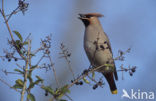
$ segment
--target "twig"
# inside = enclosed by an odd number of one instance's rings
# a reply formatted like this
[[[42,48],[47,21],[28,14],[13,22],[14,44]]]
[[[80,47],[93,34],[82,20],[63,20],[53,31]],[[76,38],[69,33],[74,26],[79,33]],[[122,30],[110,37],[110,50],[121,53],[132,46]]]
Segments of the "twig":
[[[21,65],[20,67],[20,65],[16,63],[16,64],[19,68],[23,69]]]
[[[21,73],[11,72],[6,71],[8,70],[3,70],[1,71],[5,73],[5,75],[12,74],[17,74],[21,75]]]
[[[31,35],[31,33],[29,33],[29,34],[26,38],[23,43],[27,41]]]
[[[65,59],[66,61],[69,69],[71,72],[74,79],[75,79],[75,76],[70,63],[70,60],[68,60],[68,57],[70,57],[71,53],[69,53],[67,49],[63,49],[66,47],[62,44],[64,43],[61,43],[61,47],[60,48],[62,51],[62,53],[59,53],[64,55],[60,57],[66,58]]]
[[[5,21],[7,27],[10,35],[13,41],[14,41],[13,35],[7,21],[4,10],[4,0],[2,0],[2,8],[1,13]]]
[[[36,54],[39,52],[39,51],[43,49],[43,47],[41,45],[40,48],[39,48],[33,52],[31,53]]]
[[[70,70],[72,74],[74,79],[75,79],[75,76],[71,66],[70,62],[66,56],[65,59],[68,65],[69,69]]]
[[[29,71],[31,71],[37,68],[39,68],[38,64],[39,66],[39,64],[45,56],[44,54],[39,60],[35,66],[37,67],[33,68],[30,68]],[[30,64],[28,65],[31,67],[32,67]]]
[[[122,69],[117,71],[122,71],[122,76],[122,80],[124,80],[124,72],[121,70],[123,70],[123,64],[120,66],[121,68]]]
[[[87,76],[91,73],[106,65],[106,64],[99,66],[91,69],[91,70],[84,74],[80,76],[69,85],[68,84],[68,88],[72,87],[75,83]]]
[[[31,43],[29,39],[28,44],[28,52],[26,62],[26,66],[24,70],[25,71],[24,74],[24,83],[21,95],[21,97],[20,101],[23,101],[24,97],[24,95],[26,88],[27,78],[27,74],[29,62],[29,57],[31,53],[29,52],[31,51],[30,48]]]
[[[4,10],[4,0],[2,0],[2,10],[0,10],[1,13],[3,17],[8,30],[11,38],[14,46],[21,57],[25,60],[26,60],[24,56],[23,56],[21,52],[16,45],[16,43],[13,36],[12,32],[10,28],[7,20],[6,17]]]
[[[124,52],[120,51],[123,53],[119,53],[121,54],[115,58],[114,59],[114,60],[118,60],[125,55],[125,54],[130,52],[131,48],[129,48]]]
[[[86,76],[97,84],[98,82],[94,79],[88,75]]]
[[[50,61],[52,69],[54,73],[55,80],[58,87],[59,87],[59,83],[56,75],[55,67],[53,65],[52,59],[48,53],[48,57]]]
[[[4,80],[0,78],[0,81],[12,89],[16,90],[17,92],[21,92],[20,91],[13,87],[5,81]]]
[[[37,67],[39,64],[45,56],[44,54],[39,60],[36,65]]]
[[[74,101],[72,99],[69,95],[65,94],[65,95],[70,101]]]
[[[4,12],[4,0],[2,0],[2,12]]]
[[[7,21],[8,23],[9,19],[13,16],[12,15],[16,13],[19,8],[19,6],[11,12],[12,13],[8,15]]]

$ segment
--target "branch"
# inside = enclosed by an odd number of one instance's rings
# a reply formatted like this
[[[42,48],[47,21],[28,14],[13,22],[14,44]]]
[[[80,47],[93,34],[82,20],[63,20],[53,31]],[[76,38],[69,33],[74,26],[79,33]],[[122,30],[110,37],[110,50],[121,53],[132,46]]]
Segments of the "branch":
[[[59,58],[64,58],[66,61],[69,69],[72,74],[73,78],[75,79],[74,73],[71,66],[69,58],[71,56],[71,52],[70,54],[66,48],[65,50],[65,46],[62,42],[60,48],[62,52],[58,54],[64,55]]]
[[[26,66],[24,70],[25,71],[24,74],[24,83],[21,95],[21,97],[20,101],[23,101],[24,97],[24,95],[26,88],[27,78],[27,74],[29,62],[30,57],[29,59],[31,52],[30,53],[31,49],[30,51],[31,41],[29,39],[28,44],[28,50],[26,62]]]
[[[2,10],[0,10],[0,12],[2,15],[8,30],[11,38],[14,46],[21,57],[25,60],[26,60],[24,56],[23,56],[21,52],[16,45],[16,43],[14,39],[13,35],[8,23],[4,10],[4,0],[2,0]]]
[[[84,73],[81,73],[83,74],[76,79],[69,85],[68,86],[69,89],[71,87],[78,82],[80,80],[87,76],[91,73],[92,73],[102,67],[108,65],[106,64],[103,65],[90,69]]]
[[[51,65],[54,75],[57,86],[59,87],[59,83],[56,75],[55,67],[53,65],[52,59],[48,53],[48,57],[50,61]]]

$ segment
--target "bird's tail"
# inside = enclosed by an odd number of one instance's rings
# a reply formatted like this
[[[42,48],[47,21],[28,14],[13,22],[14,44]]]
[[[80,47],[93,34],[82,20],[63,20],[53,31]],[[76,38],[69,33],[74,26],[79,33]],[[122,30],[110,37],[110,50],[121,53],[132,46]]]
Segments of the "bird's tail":
[[[103,74],[105,77],[108,83],[112,94],[117,94],[117,90],[115,82],[113,75],[113,73],[103,73]]]
[[[115,66],[114,75],[116,80],[118,80],[118,77],[116,68]]]

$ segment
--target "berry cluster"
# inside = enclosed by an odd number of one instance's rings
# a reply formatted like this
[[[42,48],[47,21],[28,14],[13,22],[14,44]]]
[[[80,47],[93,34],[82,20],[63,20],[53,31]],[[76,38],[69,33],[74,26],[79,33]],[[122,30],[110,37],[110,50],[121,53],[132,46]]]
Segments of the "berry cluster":
[[[83,81],[78,81],[74,83],[76,84],[74,85],[83,85]],[[71,83],[75,82],[72,80],[71,79]]]

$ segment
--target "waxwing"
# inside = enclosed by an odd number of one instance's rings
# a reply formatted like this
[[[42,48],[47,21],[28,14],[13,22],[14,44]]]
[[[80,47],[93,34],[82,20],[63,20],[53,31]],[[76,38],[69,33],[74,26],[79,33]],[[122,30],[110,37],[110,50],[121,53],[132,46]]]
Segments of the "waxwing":
[[[83,23],[85,27],[84,40],[84,48],[87,56],[90,62],[94,69],[95,68],[99,66],[103,66],[102,67],[97,69],[97,71],[103,74],[107,81],[109,85],[110,89],[112,93],[113,94],[117,94],[117,89],[114,78],[117,80],[118,80],[118,77],[114,61],[111,46],[109,40],[106,34],[103,29],[101,24],[98,18],[103,16],[102,14],[96,13],[90,13],[86,14],[79,14],[79,17],[78,17]]]

